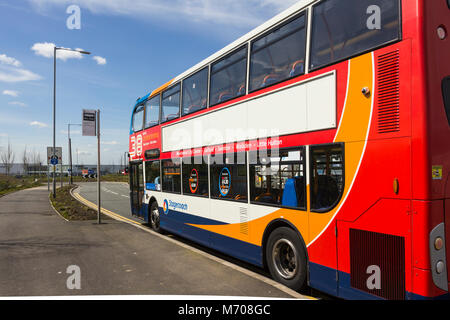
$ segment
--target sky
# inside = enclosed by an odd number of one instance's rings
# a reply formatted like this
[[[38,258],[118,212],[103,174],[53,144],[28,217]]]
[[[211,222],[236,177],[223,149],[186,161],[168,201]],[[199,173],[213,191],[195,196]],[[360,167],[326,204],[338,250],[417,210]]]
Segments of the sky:
[[[81,124],[82,109],[99,109],[101,113],[102,164],[120,164],[127,149],[131,111],[137,98],[145,95],[196,64],[292,5],[297,0],[72,0],[0,0],[0,152],[5,150],[9,141],[15,153],[15,162],[20,163],[26,148],[28,155],[40,153],[42,159],[46,159],[46,147],[52,145],[53,123],[53,46],[90,51],[91,56],[67,51],[57,51],[56,115],[56,146],[63,146],[63,162],[67,164],[68,146],[68,124]],[[71,126],[73,164],[91,165],[96,163],[97,142],[95,137],[82,137],[80,126]]]

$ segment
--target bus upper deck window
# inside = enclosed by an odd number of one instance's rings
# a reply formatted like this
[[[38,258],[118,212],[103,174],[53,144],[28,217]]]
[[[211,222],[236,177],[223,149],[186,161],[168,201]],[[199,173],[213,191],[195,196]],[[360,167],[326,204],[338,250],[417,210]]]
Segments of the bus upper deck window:
[[[400,38],[400,0],[323,0],[313,7],[310,68],[316,69],[367,51],[372,50],[381,45],[392,42]]]
[[[269,86],[304,73],[304,63],[306,47],[306,21],[305,14],[303,13],[297,17],[281,26],[270,31],[254,41],[251,46],[250,86],[250,91],[252,91]]]
[[[134,132],[140,131],[143,129],[144,113],[144,107],[145,106],[141,105],[137,107],[134,112],[133,115],[132,127]]]
[[[145,120],[145,128],[148,128],[159,124],[160,104],[160,95],[158,95],[147,101],[146,105]]]

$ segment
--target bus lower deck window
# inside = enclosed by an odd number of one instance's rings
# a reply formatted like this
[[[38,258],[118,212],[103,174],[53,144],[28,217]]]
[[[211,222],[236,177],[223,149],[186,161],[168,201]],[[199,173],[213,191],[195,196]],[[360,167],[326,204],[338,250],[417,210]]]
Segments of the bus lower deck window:
[[[183,195],[195,195],[207,197],[209,196],[208,187],[208,165],[203,157],[196,157],[192,158],[184,158],[182,166],[183,170],[182,182],[183,186]]]
[[[319,146],[312,146],[310,149],[310,184],[311,210],[318,212],[326,212],[332,209],[338,202],[342,195],[344,187],[344,144],[338,144]]]
[[[255,152],[250,152],[250,188],[251,196],[250,200],[256,203],[278,205],[286,207],[290,207],[306,209],[306,188],[304,148],[288,150],[274,150]]]
[[[171,160],[162,160],[162,189],[164,192],[181,193],[181,174],[180,159],[173,159]]]
[[[211,197],[218,199],[225,199],[239,201],[247,201],[247,176],[246,153],[239,153],[235,154],[218,154],[211,156],[211,167],[210,171],[211,179],[210,181]]]

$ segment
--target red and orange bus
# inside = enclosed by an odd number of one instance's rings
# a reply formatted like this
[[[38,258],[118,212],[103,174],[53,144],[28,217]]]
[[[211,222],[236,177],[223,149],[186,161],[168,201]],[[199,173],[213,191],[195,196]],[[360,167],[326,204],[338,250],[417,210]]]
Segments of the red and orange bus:
[[[133,109],[130,133],[130,180],[132,213],[151,224],[154,229],[174,233],[269,270],[274,279],[296,290],[308,286],[342,298],[355,299],[427,299],[448,298],[448,268],[450,252],[450,39],[450,0],[302,0],[287,10],[137,101]]]

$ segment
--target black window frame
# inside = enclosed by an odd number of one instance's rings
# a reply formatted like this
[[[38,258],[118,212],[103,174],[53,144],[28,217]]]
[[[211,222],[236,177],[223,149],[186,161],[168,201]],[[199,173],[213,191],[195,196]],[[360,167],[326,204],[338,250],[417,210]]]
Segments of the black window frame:
[[[181,86],[180,95],[180,117],[184,117],[198,112],[204,110],[208,108],[209,99],[210,83],[210,65],[212,64],[207,64],[207,65],[197,70],[183,79],[182,81],[183,85]],[[206,82],[206,98],[205,107],[190,112],[184,113],[184,108],[183,101],[185,93],[184,94],[185,86],[185,81],[206,70],[207,71]]]
[[[209,108],[229,101],[246,95],[249,73],[248,67],[249,59],[249,50],[250,46],[246,43],[230,52],[221,58],[215,61],[210,64],[209,79],[208,93]],[[235,96],[227,99],[220,102],[215,103],[211,103],[211,98],[212,78],[214,74],[219,72],[242,61],[245,60],[245,77],[244,82],[245,90],[244,94]],[[237,53],[245,48],[246,53],[245,57],[235,61],[232,63],[225,66],[221,68],[217,71],[213,72],[213,66],[218,63],[219,63]]]
[[[216,200],[236,202],[244,203],[248,203],[249,196],[248,191],[249,182],[248,165],[248,160],[247,158],[248,152],[242,151],[238,151],[240,152],[226,153],[223,154],[225,162],[221,164],[212,163],[210,156],[209,159],[209,168],[210,172],[209,181],[210,190],[209,195],[210,193],[210,199]],[[212,172],[214,167],[218,167],[222,166],[226,167],[230,165],[240,165],[245,166],[245,174],[246,178],[245,180],[246,186],[245,190],[246,194],[246,199],[241,199],[227,198],[213,195],[213,185]],[[239,158],[238,154],[245,154],[245,164],[240,164],[236,163]],[[226,161],[227,156],[232,154],[234,158],[234,163],[227,166]]]
[[[160,120],[160,124],[166,123],[180,118],[181,116],[181,107],[182,93],[182,89],[181,82],[178,82],[165,89],[165,90],[160,93],[161,97],[160,102],[160,117],[159,115]],[[179,101],[178,105],[179,109],[178,113],[178,117],[172,119],[166,120],[163,121],[163,101],[168,98],[178,93],[179,95]],[[179,88],[178,92],[174,92],[169,95],[170,96],[164,97],[164,94],[173,89],[178,86],[179,86]]]
[[[181,158],[177,158],[175,159],[161,159],[161,165],[160,163],[161,169],[161,188],[162,192],[166,193],[177,194],[179,195],[182,194],[182,171]],[[169,191],[164,189],[164,162],[168,162],[169,161],[173,162],[171,163],[179,162],[179,168],[180,172],[179,179],[180,191]],[[173,168],[177,166],[172,166],[169,168]]]
[[[132,116],[132,131],[135,133],[139,132],[144,130],[145,124],[145,102],[142,102],[136,106],[133,111]],[[139,108],[140,108],[142,107],[143,111],[142,109],[143,114],[142,121],[142,128],[139,130],[135,130],[135,121],[134,116]]]
[[[147,99],[144,104],[145,108],[144,117],[144,129],[146,129],[151,128],[157,126],[161,123],[161,117],[162,99],[162,95],[163,94],[159,93],[156,95],[152,96],[152,97]],[[146,126],[147,114],[147,103],[151,102],[149,101],[157,97],[158,95],[159,97],[159,103],[158,118],[158,122],[155,124],[148,126]]]
[[[306,63],[308,50],[309,14],[308,15],[309,9],[305,9],[290,18],[286,21],[268,30],[261,35],[251,41],[249,48],[249,65],[247,78],[248,88],[248,94],[271,87],[290,80],[306,74]],[[305,23],[304,30],[305,34],[304,67],[304,71],[296,76],[287,78],[270,84],[264,87],[256,88],[251,90],[252,58],[253,51],[252,50],[254,42],[259,40],[278,30],[301,16],[305,16]],[[298,28],[280,38],[275,41],[273,41],[258,49],[256,52],[258,52],[264,49],[273,44],[285,39],[286,38],[302,29]]]
[[[302,151],[301,152],[304,161],[298,163],[303,166],[304,187],[305,203],[304,201],[305,207],[299,207],[285,206],[278,204],[267,203],[251,200],[252,186],[251,179],[250,175],[252,171],[250,167],[259,165],[258,162],[258,157],[257,159],[257,163],[253,164],[254,163],[249,163],[249,173],[250,193],[249,197],[251,205],[267,206],[279,208],[283,208],[306,212],[308,208],[307,185],[307,174],[308,174],[306,166],[306,146],[300,146],[296,147],[291,147],[279,149],[279,152]],[[251,158],[250,153],[255,152],[259,153],[260,150],[253,151],[249,151],[249,158]]]
[[[309,206],[310,212],[324,214],[329,212],[336,208],[343,196],[345,191],[346,174],[345,165],[346,160],[345,153],[345,143],[341,142],[336,143],[330,143],[317,145],[313,145],[309,146],[309,184],[310,188],[309,195]],[[312,189],[313,169],[314,171],[312,151],[315,149],[334,147],[339,145],[342,149],[342,189],[339,195],[332,205],[325,209],[312,209],[312,194],[311,187]]]
[[[399,26],[399,31],[397,39],[394,39],[372,47],[355,53],[346,57],[336,60],[327,64],[322,65],[315,67],[311,67],[312,59],[312,54],[313,52],[312,47],[312,43],[314,35],[313,32],[314,28],[314,8],[319,5],[330,0],[321,0],[313,5],[311,9],[311,15],[310,13],[311,23],[311,27],[309,47],[310,47],[308,59],[309,63],[308,68],[309,73],[343,62],[353,58],[376,50],[398,42],[402,41],[403,32],[402,27],[402,23],[403,19],[402,14],[402,0],[397,0],[399,5],[399,16],[398,20]]]

